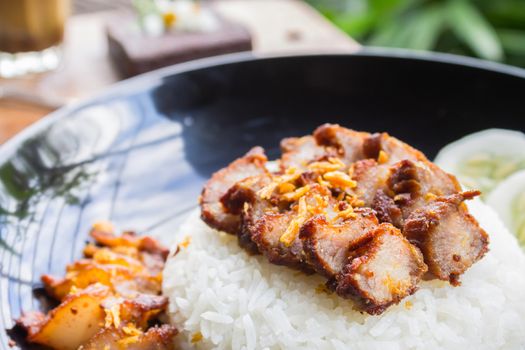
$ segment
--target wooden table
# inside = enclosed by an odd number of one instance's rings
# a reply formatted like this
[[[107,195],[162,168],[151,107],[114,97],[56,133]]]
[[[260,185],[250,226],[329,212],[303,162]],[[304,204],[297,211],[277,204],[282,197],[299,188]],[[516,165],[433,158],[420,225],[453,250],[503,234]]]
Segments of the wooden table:
[[[67,26],[64,44],[64,65],[57,71],[37,76],[32,76],[19,79],[4,80],[0,79],[0,144],[21,130],[60,106],[89,96],[120,79],[112,66],[108,56],[104,27],[107,11],[98,13],[78,15],[71,18]],[[259,54],[302,52],[352,52],[359,48],[358,44],[323,18],[320,14],[300,0],[224,0],[213,2],[216,9],[224,16],[242,23],[248,27],[252,33],[254,41],[254,53]]]

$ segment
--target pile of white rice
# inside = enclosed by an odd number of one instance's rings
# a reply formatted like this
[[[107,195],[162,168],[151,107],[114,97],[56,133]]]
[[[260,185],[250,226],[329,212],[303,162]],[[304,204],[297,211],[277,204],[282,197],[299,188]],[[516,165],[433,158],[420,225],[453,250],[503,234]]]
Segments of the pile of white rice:
[[[471,349],[525,349],[525,257],[514,238],[506,229],[493,211],[477,200],[468,204],[473,214],[490,235],[490,252],[462,276],[462,285],[456,288],[439,281],[422,283],[420,290],[380,316],[363,315],[352,309],[352,302],[319,290],[324,280],[317,276],[306,276],[284,267],[269,264],[264,258],[250,256],[238,247],[236,239],[208,228],[198,217],[196,211],[180,229],[180,238],[191,236],[191,243],[168,261],[164,273],[164,294],[170,297],[170,318],[182,331],[179,339],[200,349]]]

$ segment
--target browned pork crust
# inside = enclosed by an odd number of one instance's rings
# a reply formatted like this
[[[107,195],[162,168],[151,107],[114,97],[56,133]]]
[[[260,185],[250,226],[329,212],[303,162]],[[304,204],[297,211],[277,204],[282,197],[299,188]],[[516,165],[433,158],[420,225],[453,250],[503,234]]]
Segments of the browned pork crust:
[[[283,171],[288,168],[293,167],[304,169],[308,163],[321,159],[337,155],[333,148],[323,146],[318,144],[313,136],[306,136],[302,137],[296,137],[286,138],[281,141],[281,148],[282,154],[280,167]]]
[[[402,211],[399,206],[395,203],[394,199],[387,195],[383,189],[377,190],[377,192],[371,205],[371,208],[375,210],[378,220],[382,222],[390,223],[397,227],[402,227],[403,221]]]
[[[364,206],[371,207],[378,191],[386,189],[386,182],[390,173],[390,168],[388,165],[378,164],[376,160],[372,159],[367,159],[363,160],[360,160],[352,164],[351,171],[353,180],[356,181],[356,186],[353,191],[363,202]]]
[[[421,276],[428,270],[434,278],[447,280],[454,285],[459,284],[459,276],[487,252],[488,237],[461,202],[474,196],[471,192],[461,193],[461,188],[455,177],[445,172],[431,162],[420,152],[386,133],[372,134],[350,130],[337,125],[325,124],[315,130],[313,136],[288,138],[281,141],[282,156],[278,172],[270,172],[265,169],[266,158],[261,148],[255,148],[246,155],[213,175],[206,185],[201,196],[202,218],[211,227],[237,235],[241,246],[251,253],[263,253],[273,264],[284,265],[310,273],[314,271],[328,278],[330,287],[340,295],[356,300],[362,309],[371,314],[378,314],[416,290]]]
[[[393,164],[403,160],[419,161],[428,162],[428,160],[424,155],[424,154],[396,138],[391,136],[388,133],[372,134],[365,142],[365,150],[369,158],[373,158],[377,159],[380,155],[379,152],[383,152],[386,157],[385,162],[389,164]]]
[[[303,242],[300,237],[299,232],[302,225],[308,218],[312,216],[312,213],[300,213],[301,209],[300,204],[296,202],[292,203],[290,207],[280,210],[274,207],[269,210],[270,205],[268,200],[258,197],[254,203],[247,204],[243,216],[243,221],[242,234],[248,235],[257,246],[259,251],[267,257],[271,263],[280,265],[284,265],[310,273],[313,270],[311,265],[307,262],[303,246]],[[317,205],[318,198],[322,198],[326,199],[326,207],[335,205],[336,201],[332,199],[329,191],[323,187],[317,184],[313,184],[308,192],[304,196],[305,204],[312,206]],[[291,225],[297,224],[295,237],[289,242],[284,242],[282,238]],[[293,222],[295,218],[296,223]]]
[[[414,162],[410,160],[403,160],[393,165],[390,170],[390,175],[387,181],[388,189],[393,193],[395,202],[402,208],[404,218],[408,217],[413,211],[423,206],[430,200],[436,197],[449,195],[460,192],[461,188],[457,180],[452,175],[448,174],[430,162]]]
[[[201,219],[210,226],[219,230],[233,234],[237,234],[240,228],[240,215],[229,213],[220,200],[235,183],[248,177],[259,175],[267,172],[265,166],[267,159],[261,147],[254,147],[244,156],[236,160],[226,167],[214,173],[203,189],[200,199],[201,211]]]
[[[370,134],[363,132],[359,132],[352,130],[333,124],[324,124],[316,129],[314,132],[314,136],[318,144],[328,147],[336,148],[338,156],[342,159],[345,164],[349,165],[357,160],[364,158],[363,148],[363,144],[365,140]]]
[[[404,234],[422,250],[431,273],[439,279],[447,280],[454,285],[459,285],[459,276],[465,272],[472,264],[481,259],[488,249],[488,235],[479,225],[475,219],[469,214],[463,201],[481,194],[477,191],[468,191],[461,193],[438,198],[424,207],[413,212],[405,222]]]
[[[333,223],[323,215],[317,215],[308,220],[301,228],[300,237],[303,243],[306,256],[308,261],[314,268],[319,273],[329,278],[333,277],[342,270],[350,252],[366,242],[370,238],[369,232],[374,230],[379,223],[376,217],[371,210],[366,209],[356,209],[355,213],[356,217],[339,222]]]
[[[105,328],[101,330],[90,339],[82,348],[82,350],[144,350],[175,350],[176,348],[173,339],[179,331],[174,327],[169,325],[153,326],[145,332],[132,329],[112,328]]]
[[[333,285],[337,294],[343,297],[355,299],[363,309],[371,314],[380,314],[390,305],[397,304],[400,300],[416,291],[419,282],[427,269],[420,251],[405,238],[398,229],[389,224],[381,224],[375,231],[371,240],[366,244],[353,251],[348,258],[348,262],[337,277]]]
[[[98,223],[93,226],[91,233],[97,244],[88,244],[83,251],[85,257],[67,266],[67,274],[61,278],[45,275],[41,278],[49,295],[61,303],[45,315],[40,312],[26,313],[16,321],[18,326],[25,330],[29,342],[43,345],[47,348],[60,349],[117,349],[136,350],[150,349],[167,350],[174,349],[174,337],[178,330],[172,325],[159,325],[168,304],[168,298],[161,295],[162,273],[167,249],[149,236],[138,236],[129,232],[119,235],[114,234],[112,225],[108,223]]]

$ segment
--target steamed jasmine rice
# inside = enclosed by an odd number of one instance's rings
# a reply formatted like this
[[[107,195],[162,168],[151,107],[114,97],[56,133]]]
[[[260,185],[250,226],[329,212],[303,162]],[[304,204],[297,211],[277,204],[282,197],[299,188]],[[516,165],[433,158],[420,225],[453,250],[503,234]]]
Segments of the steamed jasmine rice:
[[[234,236],[219,233],[205,225],[199,218],[200,210],[196,210],[180,229],[179,242],[185,240],[176,256],[169,258],[164,271],[163,293],[170,298],[169,312],[171,319],[183,333],[179,339],[200,349],[525,349],[525,256],[516,241],[489,207],[476,200],[468,203],[471,212],[490,236],[489,253],[461,276],[462,285],[454,288],[442,281],[423,282],[419,291],[379,316],[362,314],[352,308],[353,302],[327,293],[323,285],[324,279],[315,275],[307,277],[286,267],[272,265],[263,257],[249,255],[239,247]]]

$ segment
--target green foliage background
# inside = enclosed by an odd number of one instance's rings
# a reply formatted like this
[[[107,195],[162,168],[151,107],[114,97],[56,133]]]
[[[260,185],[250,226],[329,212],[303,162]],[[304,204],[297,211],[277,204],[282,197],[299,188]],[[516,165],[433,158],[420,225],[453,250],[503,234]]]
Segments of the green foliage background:
[[[438,51],[473,56],[525,67],[525,0],[306,0],[319,10],[329,19],[355,39],[367,45],[409,48],[413,49]]]

